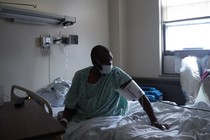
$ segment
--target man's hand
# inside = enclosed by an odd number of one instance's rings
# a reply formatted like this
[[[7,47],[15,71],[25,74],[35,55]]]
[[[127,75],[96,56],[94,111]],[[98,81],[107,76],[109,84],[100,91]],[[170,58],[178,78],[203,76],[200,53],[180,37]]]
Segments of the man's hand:
[[[161,130],[168,130],[170,128],[168,124],[161,124],[157,122],[153,122],[152,125],[153,126],[159,128]]]
[[[63,118],[59,121],[60,123],[60,124],[64,126],[66,129],[67,127],[68,122],[67,119]]]

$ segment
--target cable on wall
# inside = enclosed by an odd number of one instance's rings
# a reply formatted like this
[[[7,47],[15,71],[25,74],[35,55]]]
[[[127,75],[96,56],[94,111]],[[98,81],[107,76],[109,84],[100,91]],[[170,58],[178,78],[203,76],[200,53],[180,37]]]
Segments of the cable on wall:
[[[51,82],[51,53],[49,49],[49,62],[48,73],[49,81],[49,85]]]

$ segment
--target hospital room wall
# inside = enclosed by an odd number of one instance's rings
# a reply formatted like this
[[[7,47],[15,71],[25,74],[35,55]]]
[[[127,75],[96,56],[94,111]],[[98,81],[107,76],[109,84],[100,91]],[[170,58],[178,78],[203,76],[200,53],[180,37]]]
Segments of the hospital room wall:
[[[128,2],[128,13],[127,17],[128,25],[128,39],[127,46],[128,46],[127,50],[128,54],[127,69],[131,75],[135,76],[136,77],[152,77],[150,78],[159,77],[160,74],[161,76],[161,49],[160,34],[159,5],[159,0],[133,0]]]
[[[45,26],[17,23],[12,23],[1,20],[0,21],[0,85],[4,86],[5,101],[9,100],[11,85],[16,84],[35,91],[46,86],[56,78],[60,77],[64,79],[72,80],[74,73],[79,69],[91,65],[90,56],[90,52],[93,46],[99,44],[107,46],[109,45],[108,29],[108,17],[107,0],[42,0],[16,0],[15,2],[22,3],[28,3],[37,4],[37,8],[18,6],[14,7],[23,8],[62,15],[75,16],[77,21],[74,25],[65,29],[59,26],[49,25]],[[48,35],[57,37],[62,36],[66,37],[70,34],[74,34],[79,36],[79,45],[58,45],[52,44],[49,50],[41,51],[39,40],[40,35]],[[7,0],[7,2],[14,2],[13,0]]]
[[[46,86],[56,78],[60,77],[72,80],[74,73],[79,69],[91,65],[89,54],[93,46],[97,44],[101,44],[110,47],[114,55],[114,64],[121,67],[132,76],[139,77],[158,77],[160,73],[159,33],[158,6],[157,0],[58,0],[51,0],[50,2],[47,0],[32,0],[29,2],[38,5],[36,9],[29,7],[23,7],[28,9],[63,15],[74,16],[77,18],[77,23],[66,29],[54,26],[43,26],[15,23],[11,23],[0,20],[0,78],[0,85],[4,85],[5,93],[9,96],[10,89],[12,84],[17,84],[28,88],[34,91]],[[67,36],[70,34],[75,34],[79,36],[79,45],[69,45],[65,46],[59,45],[52,45],[49,52],[41,52],[41,51],[38,39],[40,35],[61,36]],[[15,2],[30,3],[26,0],[19,0]],[[13,0],[6,0],[9,2],[13,2]]]
[[[109,0],[110,30],[110,43],[111,49],[114,55],[114,62],[120,66],[132,76],[137,77],[142,77],[157,78],[161,73],[161,52],[160,31],[159,33],[160,28],[159,4],[159,0]]]

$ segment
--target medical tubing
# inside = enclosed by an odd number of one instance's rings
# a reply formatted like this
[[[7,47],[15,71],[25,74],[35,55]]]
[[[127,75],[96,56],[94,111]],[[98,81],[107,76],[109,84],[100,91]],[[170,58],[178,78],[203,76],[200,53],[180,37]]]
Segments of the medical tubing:
[[[161,101],[160,99],[159,102],[170,105],[175,106],[182,108],[193,110],[197,110],[206,112],[210,112],[210,110],[201,109],[197,108],[193,108],[184,106],[180,106],[173,104]]]

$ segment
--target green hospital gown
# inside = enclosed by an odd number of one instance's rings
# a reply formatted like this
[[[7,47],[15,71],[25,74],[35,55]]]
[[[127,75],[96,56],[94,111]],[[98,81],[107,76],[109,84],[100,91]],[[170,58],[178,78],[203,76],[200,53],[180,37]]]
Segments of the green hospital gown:
[[[120,86],[122,84],[131,79],[131,77],[124,72],[124,71],[117,67],[113,67],[112,72],[106,75],[102,75],[100,79],[95,84],[91,84],[87,82],[89,73],[91,67],[88,67],[83,69],[76,72],[73,79],[71,87],[69,91],[66,96],[65,102],[65,107],[69,108],[70,109],[76,109],[75,115],[72,117],[72,121],[76,121],[77,122],[88,119],[101,116],[109,116],[124,115],[126,111],[128,104],[127,100],[117,92],[116,91]]]

